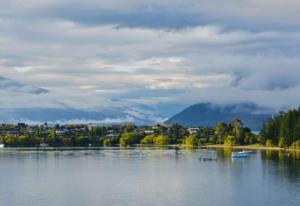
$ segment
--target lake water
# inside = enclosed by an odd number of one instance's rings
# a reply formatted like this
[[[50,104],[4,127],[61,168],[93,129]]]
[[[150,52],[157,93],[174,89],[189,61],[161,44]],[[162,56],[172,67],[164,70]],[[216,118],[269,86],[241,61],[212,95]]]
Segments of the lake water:
[[[109,149],[50,151],[39,151],[4,149],[0,151],[0,206],[84,206],[116,206],[197,206],[269,206],[300,206],[300,154],[271,151],[258,151],[246,159],[230,159],[231,150],[225,149],[210,150],[202,149],[193,150],[183,149],[141,148],[126,149]]]

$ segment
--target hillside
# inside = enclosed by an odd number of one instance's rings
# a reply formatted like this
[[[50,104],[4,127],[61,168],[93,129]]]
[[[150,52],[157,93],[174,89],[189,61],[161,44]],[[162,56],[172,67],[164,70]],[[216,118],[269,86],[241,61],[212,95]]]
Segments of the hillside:
[[[271,111],[265,108],[257,106],[256,104],[250,103],[245,103],[226,105],[216,105],[209,103],[200,103],[191,106],[185,109],[181,112],[168,119],[166,122],[168,124],[173,124],[177,123],[186,126],[206,126],[213,127],[219,122],[224,122],[229,123],[232,119],[237,118],[241,119],[245,125],[253,130],[259,130],[264,122],[272,115]]]

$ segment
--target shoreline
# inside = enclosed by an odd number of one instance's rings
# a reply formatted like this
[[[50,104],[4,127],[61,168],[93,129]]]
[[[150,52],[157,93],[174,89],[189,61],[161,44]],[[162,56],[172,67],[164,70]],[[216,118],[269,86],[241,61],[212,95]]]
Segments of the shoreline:
[[[201,149],[205,149],[212,148],[210,149],[224,148],[240,150],[242,149],[249,150],[266,150],[281,151],[296,152],[300,152],[300,149],[282,148],[281,148],[277,146],[272,147],[268,147],[263,145],[256,144],[250,145],[240,145],[232,146],[221,144],[204,145],[200,146],[192,146],[180,144],[166,145],[143,145],[137,144],[139,145],[134,145],[126,147],[115,146],[111,146],[105,147],[107,146],[83,147],[52,147],[9,147],[1,148],[0,151],[11,150],[48,150],[52,151],[61,150],[88,150],[109,149],[115,149],[119,148],[123,149],[144,148],[142,147],[149,148],[188,148]]]
[[[277,146],[272,147],[268,147],[263,145],[253,144],[255,145],[244,145],[230,146],[222,144],[223,145],[214,144],[216,145],[210,145],[200,146],[200,148],[223,148],[240,149],[258,150],[268,150],[281,151],[296,152],[300,152],[300,150],[298,149],[285,148],[281,148]]]

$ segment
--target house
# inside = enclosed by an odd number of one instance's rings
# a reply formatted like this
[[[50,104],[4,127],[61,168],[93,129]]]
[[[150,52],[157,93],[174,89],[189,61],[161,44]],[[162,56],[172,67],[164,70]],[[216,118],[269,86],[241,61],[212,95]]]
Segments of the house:
[[[90,132],[93,128],[97,128],[98,126],[94,124],[88,124],[88,129]]]
[[[47,147],[50,146],[46,143],[40,143],[40,147]]]
[[[55,131],[56,135],[61,136],[62,136],[68,133],[68,130],[66,129],[59,129],[61,130],[57,130]]]
[[[154,130],[145,130],[144,133],[148,135],[150,135],[154,134]]]
[[[187,129],[190,135],[195,135],[199,134],[200,129],[198,128],[189,128]]]

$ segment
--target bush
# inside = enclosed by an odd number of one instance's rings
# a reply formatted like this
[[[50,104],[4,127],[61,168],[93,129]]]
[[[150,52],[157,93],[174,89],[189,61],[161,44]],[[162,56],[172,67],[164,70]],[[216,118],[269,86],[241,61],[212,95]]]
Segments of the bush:
[[[189,135],[191,136],[187,136],[184,140],[184,142],[183,140],[184,145],[193,146],[197,146],[198,144],[198,138],[194,135]]]
[[[154,138],[154,143],[157,145],[166,145],[170,144],[171,140],[169,136],[164,135],[160,135]]]
[[[152,135],[148,135],[146,136],[141,140],[141,144],[153,144],[154,142],[154,136]]]
[[[295,149],[299,150],[300,148],[300,140],[296,140],[298,141],[294,141],[291,146],[292,149]]]

